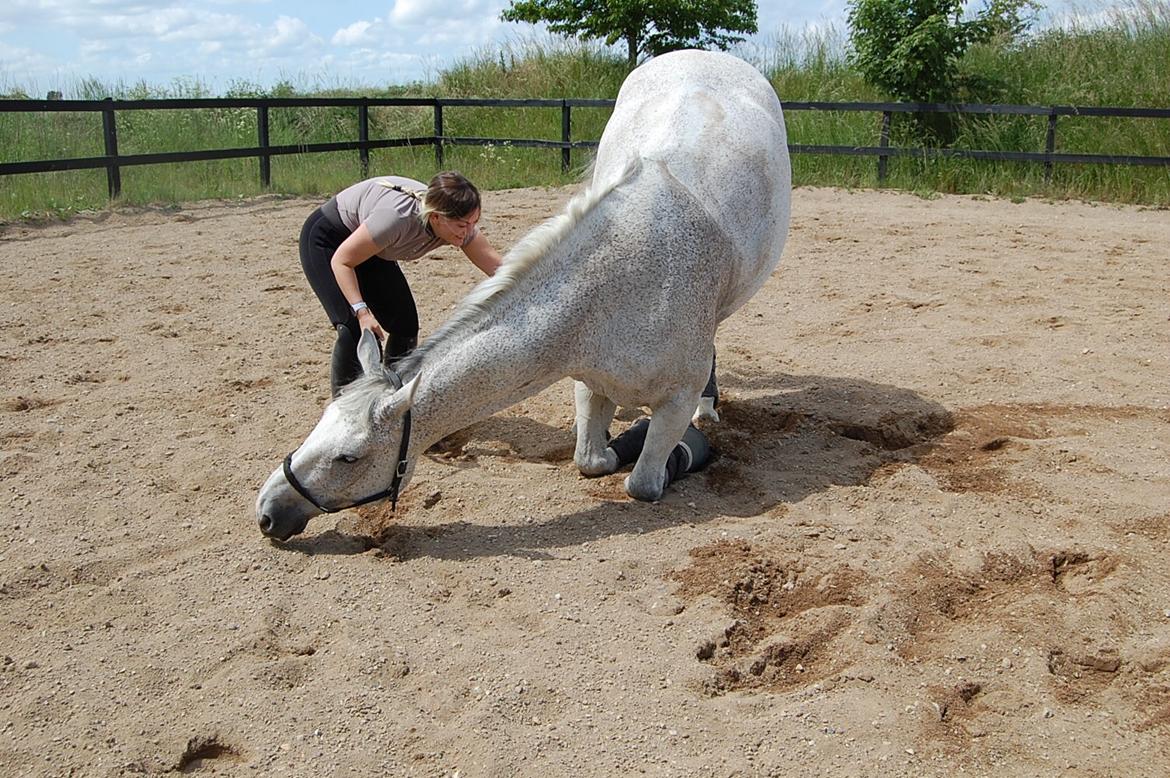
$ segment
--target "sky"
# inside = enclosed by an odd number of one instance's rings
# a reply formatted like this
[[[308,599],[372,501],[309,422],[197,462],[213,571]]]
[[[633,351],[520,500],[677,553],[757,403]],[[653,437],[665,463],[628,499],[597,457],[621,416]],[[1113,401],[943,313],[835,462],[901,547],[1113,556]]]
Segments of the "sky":
[[[136,0],[0,0],[0,94],[20,89],[36,98],[53,89],[73,98],[81,81],[92,78],[108,86],[146,84],[165,87],[197,82],[217,95],[234,86],[254,85],[265,89],[284,79],[301,88],[380,86],[434,79],[443,68],[481,52],[540,39],[543,33],[534,25],[505,23],[499,17],[508,0]],[[789,34],[832,25],[845,30],[846,0],[758,0],[758,45],[784,30]]]

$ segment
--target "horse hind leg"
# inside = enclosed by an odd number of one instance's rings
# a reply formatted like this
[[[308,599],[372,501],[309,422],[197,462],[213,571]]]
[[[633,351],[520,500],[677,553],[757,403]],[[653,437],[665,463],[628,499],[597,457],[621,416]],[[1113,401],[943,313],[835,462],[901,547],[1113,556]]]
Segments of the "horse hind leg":
[[[607,431],[616,410],[616,404],[607,397],[591,390],[584,383],[577,381],[575,386],[576,423],[577,437],[574,460],[581,473],[589,478],[614,473],[618,467],[617,455],[607,446]]]

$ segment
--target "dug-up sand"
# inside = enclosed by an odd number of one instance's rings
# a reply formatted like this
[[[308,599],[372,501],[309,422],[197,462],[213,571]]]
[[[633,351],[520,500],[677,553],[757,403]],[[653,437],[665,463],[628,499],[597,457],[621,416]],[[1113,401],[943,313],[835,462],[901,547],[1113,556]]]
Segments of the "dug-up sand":
[[[251,510],[258,485],[316,422],[328,394],[329,328],[297,265],[295,239],[314,201],[278,199],[102,213],[50,226],[8,225],[0,234],[0,768],[2,776],[113,776],[143,774],[338,776],[1168,776],[1170,763],[1170,214],[1132,207],[796,189],[792,234],[779,272],[718,334],[724,420],[706,427],[721,457],[652,506],[626,499],[619,475],[587,481],[571,465],[571,387],[567,381],[468,429],[423,460],[396,516],[383,505],[320,518],[288,545],[263,540]],[[406,268],[431,333],[477,280],[470,264],[450,251]],[[504,249],[566,202],[571,189],[490,192],[484,229]]]

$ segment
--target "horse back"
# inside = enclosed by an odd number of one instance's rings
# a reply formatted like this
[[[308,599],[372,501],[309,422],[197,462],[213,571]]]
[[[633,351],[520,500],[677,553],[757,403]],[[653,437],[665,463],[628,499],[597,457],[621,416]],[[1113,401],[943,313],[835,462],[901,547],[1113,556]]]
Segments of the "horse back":
[[[711,260],[732,264],[727,275],[733,280],[717,302],[723,319],[755,293],[777,265],[789,228],[791,177],[783,112],[773,87],[757,70],[740,59],[723,53],[687,50],[657,56],[631,73],[622,86],[612,115],[601,138],[594,168],[593,186],[604,186],[622,178],[632,158],[664,165],[672,179],[692,196],[726,237],[733,250]]]

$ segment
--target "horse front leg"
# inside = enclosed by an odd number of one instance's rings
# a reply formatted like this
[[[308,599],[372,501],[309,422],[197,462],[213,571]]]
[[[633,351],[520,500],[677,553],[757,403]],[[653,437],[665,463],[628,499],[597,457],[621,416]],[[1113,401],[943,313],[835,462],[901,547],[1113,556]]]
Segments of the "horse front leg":
[[[575,387],[576,423],[577,437],[574,460],[581,473],[588,477],[597,477],[615,472],[618,467],[617,455],[607,447],[607,432],[616,410],[616,404],[607,397],[591,390],[583,383],[577,380]]]
[[[631,473],[625,480],[626,491],[633,498],[646,501],[655,501],[661,499],[667,480],[667,459],[686,431],[695,406],[696,394],[687,393],[683,397],[662,406],[654,408],[642,450]]]

